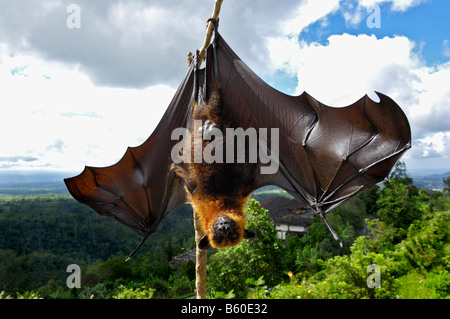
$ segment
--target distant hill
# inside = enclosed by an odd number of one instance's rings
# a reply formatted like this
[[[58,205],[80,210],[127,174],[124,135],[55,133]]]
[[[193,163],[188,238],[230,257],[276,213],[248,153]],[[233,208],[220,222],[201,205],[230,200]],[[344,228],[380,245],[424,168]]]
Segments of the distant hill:
[[[445,173],[439,174],[423,175],[425,176],[415,175],[411,174],[415,186],[422,189],[435,190],[435,191],[440,190],[442,190],[444,186],[443,179],[449,176],[450,176],[450,171]]]
[[[16,171],[12,170],[4,171],[0,170],[0,194],[16,195],[31,194],[68,194],[68,192],[63,181],[64,178],[70,177],[76,175],[75,173],[54,171]]]
[[[80,172],[40,171],[30,171],[0,170],[0,194],[14,195],[35,194],[69,194],[63,181],[64,178],[71,177],[76,175]],[[412,171],[407,174],[414,180],[414,184],[419,188],[433,190],[442,190],[444,186],[442,179],[450,175],[450,171],[443,173],[435,173],[429,174],[425,171]],[[259,190],[254,193],[254,197],[261,201],[265,200],[271,190],[276,193],[281,191],[276,187],[268,186],[263,189]],[[278,196],[289,196],[284,191]]]

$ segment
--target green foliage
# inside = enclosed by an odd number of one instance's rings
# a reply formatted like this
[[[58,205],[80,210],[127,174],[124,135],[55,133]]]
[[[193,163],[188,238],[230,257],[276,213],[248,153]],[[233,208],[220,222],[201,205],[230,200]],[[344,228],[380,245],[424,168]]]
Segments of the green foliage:
[[[364,246],[365,251],[372,251],[378,253],[383,253],[392,250],[394,246],[394,242],[397,242],[401,240],[403,232],[399,232],[396,228],[391,225],[386,223],[379,219],[375,218],[370,220],[366,218],[366,223],[367,229],[369,233],[369,237],[364,241],[365,247]]]
[[[350,255],[337,256],[327,261],[325,268],[327,273],[326,280],[330,285],[329,297],[334,298],[393,298],[395,295],[395,284],[394,279],[390,272],[390,260],[382,254],[365,251],[364,237],[359,237],[352,246]],[[368,288],[367,280],[369,276],[368,269],[369,265],[375,265],[380,268],[380,274],[382,274],[381,286],[377,288]]]
[[[13,250],[19,255],[29,254],[33,252],[50,252],[56,255],[69,257],[75,260],[83,259],[89,262],[97,260],[104,260],[122,253],[126,254],[133,250],[141,239],[139,235],[111,218],[100,216],[87,207],[66,196],[44,195],[46,196],[18,196],[0,200],[0,207],[2,211],[0,215],[0,248]],[[193,232],[192,210],[187,206],[182,206],[167,217],[152,238],[144,244],[142,250],[151,250],[163,247],[163,253],[169,258],[183,247],[190,248],[194,247]]]
[[[394,168],[390,176],[390,180],[385,183],[388,184],[392,181],[395,181],[405,185],[411,185],[413,184],[413,180],[407,173],[406,166],[405,162],[402,161],[398,161],[394,167]]]
[[[40,297],[38,292],[34,291],[25,291],[22,293],[17,292],[16,294],[12,294],[6,295],[4,291],[3,291],[1,292],[0,293],[0,299],[42,299],[44,298]]]
[[[390,298],[394,296],[395,287],[395,283],[392,277],[389,273],[389,265],[387,260],[382,254],[368,253],[360,249],[361,243],[365,237],[359,237],[352,246],[350,255],[336,256],[325,261],[317,260],[323,270],[317,272],[312,276],[308,278],[304,278],[300,282],[298,275],[292,278],[288,284],[282,284],[274,287],[268,298],[321,299],[325,299],[374,298]],[[368,266],[374,264],[379,266],[383,275],[382,287],[375,289],[368,289],[367,284],[368,273],[367,272]]]
[[[450,176],[445,177],[447,178],[443,178],[443,182],[445,186],[444,188],[444,192],[448,192],[446,193],[450,192]]]
[[[398,279],[399,286],[398,293],[398,298],[407,299],[431,299],[450,298],[450,273],[446,269],[438,268],[429,273],[422,273],[416,270],[410,272]]]
[[[112,298],[117,299],[150,299],[152,298],[155,291],[155,289],[149,289],[144,286],[136,288],[132,287],[133,288],[128,288],[123,285],[119,285],[119,290],[117,294],[112,296]]]
[[[113,297],[111,295],[112,291],[110,287],[109,287],[104,283],[100,283],[92,287],[86,286],[85,285],[81,291],[77,292],[77,298],[80,299],[109,299]]]
[[[195,267],[195,263],[191,260],[189,260],[183,265],[181,271],[182,275],[186,277],[190,280],[195,280],[196,274]]]
[[[433,198],[426,192],[409,185],[412,181],[406,174],[405,166],[400,165],[382,191],[375,196],[371,195],[369,200],[375,201],[378,218],[374,217],[367,218],[370,214],[368,210],[365,222],[367,235],[356,237],[352,242],[349,251],[333,251],[330,247],[325,229],[316,219],[305,236],[300,239],[287,238],[286,247],[288,260],[292,261],[292,255],[297,252],[295,263],[290,262],[287,267],[292,267],[298,272],[293,276],[274,286],[252,287],[249,291],[248,298],[286,298],[290,299],[325,298],[450,298],[450,210],[438,211],[439,207],[448,207],[448,198],[441,194]],[[341,236],[345,228],[355,231],[355,225],[345,220],[347,208],[355,205],[341,206],[343,211],[335,210],[328,215],[333,227],[339,231]],[[380,287],[368,288],[369,265],[376,265],[379,270]],[[367,192],[356,200],[362,200],[368,208]]]
[[[303,238],[288,233],[284,242],[277,238],[275,226],[267,211],[261,208],[257,201],[252,200],[247,204],[248,228],[256,231],[256,238],[247,240],[237,247],[222,249],[211,255],[208,266],[208,297],[213,298],[318,298],[450,298],[450,195],[447,190],[430,194],[414,187],[406,172],[406,167],[400,162],[396,167],[389,182],[362,192],[327,214],[328,220],[344,242],[344,248],[339,247],[320,218],[316,216]],[[192,296],[195,288],[195,264],[191,261],[183,265],[169,266],[168,261],[175,255],[194,248],[192,211],[185,206],[168,216],[158,230],[133,259],[125,263],[126,256],[140,240],[139,236],[116,222],[99,216],[65,195],[34,195],[23,196],[0,195],[0,299],[63,298],[93,299],[184,298]],[[82,273],[80,289],[68,289],[64,283],[67,277],[66,266],[73,263],[80,264]],[[376,265],[380,271],[380,287],[368,289],[369,265]],[[258,196],[264,198],[267,194],[260,192]],[[269,188],[274,193],[279,190]]]
[[[315,215],[312,225],[308,227],[307,234],[302,240],[304,244],[302,250],[307,246],[306,250],[302,253],[312,253],[315,248],[317,251],[317,258],[323,259],[327,259],[337,255],[348,253],[351,245],[363,228],[363,222],[366,215],[366,206],[362,198],[367,195],[364,192],[359,195],[351,199],[342,205],[327,213],[327,218],[330,224],[333,228],[337,232],[343,243],[343,248],[334,240],[330,232],[321,218],[317,215]],[[302,264],[301,260],[297,260],[297,264],[302,268]]]
[[[281,242],[277,237],[273,223],[267,211],[261,208],[259,204],[256,200],[251,199],[246,207],[248,218],[247,228],[254,230],[256,233],[256,238],[244,241],[243,243],[235,247],[221,249],[210,258],[207,269],[208,271],[208,290],[225,292],[233,290],[235,295],[239,298],[245,297],[248,291],[247,278],[258,277],[264,276],[267,284],[272,285],[280,281],[282,276],[285,249]]]
[[[402,273],[416,269],[423,273],[427,272],[440,265],[445,265],[449,266],[450,258],[446,247],[448,247],[450,240],[450,211],[425,214],[421,220],[415,221],[409,228],[407,238],[397,245],[394,250],[393,255],[398,261],[398,271]]]
[[[414,222],[410,227],[406,238],[395,246],[389,240],[393,238],[392,229],[380,221],[371,223],[369,236],[360,236],[351,247],[351,254],[335,257],[319,263],[323,269],[301,282],[291,282],[274,287],[268,298],[450,298],[450,275],[449,271],[450,259],[448,255],[450,223],[450,211],[426,215],[421,219]],[[380,288],[367,288],[367,281],[368,276],[367,268],[371,263],[380,267],[381,284]],[[382,229],[387,229],[387,233],[381,233]]]
[[[298,250],[297,258],[295,264],[297,267],[297,271],[301,271],[309,273],[313,273],[319,270],[320,259],[319,258],[320,249],[317,243],[314,247],[310,245],[305,245],[302,250]]]
[[[428,202],[428,193],[425,191],[416,189],[414,186],[410,186],[403,183],[399,180],[394,180],[390,181],[382,191],[379,198],[376,203],[378,207],[377,215],[385,222],[397,228],[406,230],[413,221],[419,218],[424,213],[430,210]]]
[[[192,269],[189,274],[190,278],[186,277],[189,270],[182,274],[182,270],[170,267],[168,262],[173,256],[182,252],[182,248],[189,251],[195,245],[193,228],[192,211],[188,206],[181,207],[167,217],[151,240],[147,241],[135,257],[126,263],[126,254],[133,250],[140,240],[139,236],[114,220],[100,216],[85,206],[78,203],[67,195],[31,195],[21,196],[1,195],[0,203],[0,291],[4,291],[4,296],[16,297],[21,296],[30,297],[27,292],[38,291],[41,298],[110,298],[121,293],[119,288],[121,284],[130,289],[128,285],[130,281],[146,283],[149,279],[161,289],[154,292],[154,297],[176,296],[178,294],[188,294],[193,292]],[[68,289],[66,285],[67,274],[66,269],[69,264],[78,264],[81,268],[81,289]]]
[[[376,213],[377,209],[376,201],[377,201],[380,195],[380,187],[377,185],[375,185],[371,187],[362,191],[356,198],[360,198],[361,202],[365,204],[366,208],[366,213],[370,215],[374,215]]]
[[[446,298],[450,297],[450,272],[447,270],[440,267],[432,270],[428,275],[424,283],[424,286],[434,292],[435,295],[434,298]]]
[[[230,292],[226,293],[218,291],[213,291],[211,296],[211,294],[210,293],[210,298],[215,299],[232,299],[236,297],[235,293],[234,295],[234,290],[233,288]]]
[[[264,276],[262,276],[256,280],[252,278],[247,278],[245,282],[247,284],[251,287],[249,293],[248,297],[251,299],[261,299],[265,296],[266,296],[268,292],[267,287],[265,284]]]

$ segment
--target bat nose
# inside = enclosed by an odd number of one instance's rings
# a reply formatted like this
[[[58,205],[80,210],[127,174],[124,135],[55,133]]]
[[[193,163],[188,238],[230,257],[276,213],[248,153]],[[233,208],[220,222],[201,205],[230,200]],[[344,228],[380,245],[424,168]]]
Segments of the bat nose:
[[[225,216],[220,216],[217,220],[214,226],[219,232],[226,236],[228,235],[231,230],[231,223],[232,221],[229,217]]]
[[[222,234],[227,235],[228,235],[228,234],[230,230],[230,226],[227,224],[223,224],[219,226],[218,229]]]

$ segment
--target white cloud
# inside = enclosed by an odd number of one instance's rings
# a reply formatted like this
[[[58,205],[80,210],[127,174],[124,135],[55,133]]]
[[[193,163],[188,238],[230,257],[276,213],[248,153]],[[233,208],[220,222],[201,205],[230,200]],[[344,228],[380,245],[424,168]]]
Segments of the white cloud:
[[[186,54],[188,50],[195,50],[196,39],[201,39],[206,18],[200,19],[208,16],[206,6],[194,6],[188,3],[173,4],[163,0],[144,1],[140,0],[126,1],[98,1],[80,0],[76,2],[80,9],[81,28],[72,29],[67,27],[66,20],[70,14],[65,10],[72,2],[67,0],[57,1],[18,1],[3,2],[0,14],[0,42],[7,43],[14,53],[22,53],[37,52],[48,61],[57,61],[68,64],[77,63],[83,72],[87,74],[96,85],[142,88],[161,83],[175,85],[184,74],[183,66],[186,66]]]
[[[159,121],[186,69],[186,50],[195,50],[203,41],[205,21],[212,9],[212,0],[199,0],[195,6],[186,1],[175,5],[165,0],[143,1],[77,1],[81,8],[82,27],[79,31],[65,28],[66,8],[70,1],[62,0],[31,2],[18,0],[4,3],[0,15],[0,81],[2,85],[0,105],[8,111],[3,114],[0,129],[0,166],[5,165],[82,169],[83,165],[103,166],[112,164],[121,157],[127,146],[141,144]],[[299,78],[297,93],[305,90],[324,103],[336,106],[346,106],[367,93],[374,98],[374,90],[390,95],[405,111],[410,119],[413,135],[413,149],[405,156],[427,158],[449,156],[450,104],[450,62],[431,67],[426,65],[417,52],[417,44],[405,37],[398,36],[379,38],[373,36],[340,34],[329,36],[327,44],[298,42],[298,34],[316,21],[326,25],[329,15],[340,12],[349,24],[359,24],[367,15],[367,9],[375,5],[388,4],[391,11],[403,12],[427,1],[421,0],[358,0],[350,1],[328,0],[321,1],[303,0],[259,0],[257,6],[238,0],[226,0],[221,9],[221,33],[232,47],[255,72],[262,75],[269,70],[283,70],[287,75]],[[449,41],[442,42],[442,56],[450,57]]]
[[[419,139],[416,144],[416,148],[414,150],[415,156],[419,158],[436,158],[440,157],[450,161],[450,131],[445,132],[441,132]]]
[[[311,24],[326,17],[329,14],[338,10],[340,0],[323,0],[319,1],[307,0],[301,3],[294,12],[291,18],[287,20],[283,23],[282,28],[283,34],[291,36],[297,35]]]
[[[450,130],[450,88],[447,83],[450,83],[450,61],[434,67],[424,67],[416,71],[420,80],[417,85],[417,90],[419,93],[416,104],[410,108],[410,119],[416,130],[417,137],[420,138],[427,134],[441,132]]]
[[[329,36],[327,45],[321,45],[317,43],[308,44],[303,42],[299,43],[288,38],[273,39],[269,42],[271,50],[271,58],[274,64],[292,74],[296,73],[298,77],[298,83],[297,94],[307,91],[327,104],[339,106],[345,106],[355,101],[364,95],[369,94],[374,97],[373,91],[380,91],[385,94],[398,95],[406,92],[399,90],[406,86],[411,90],[403,99],[408,99],[415,94],[414,86],[417,78],[416,69],[421,67],[421,62],[412,51],[414,44],[404,37],[385,38],[379,39],[374,36],[362,35],[356,36],[345,34]]]
[[[411,8],[419,5],[428,1],[429,0],[359,0],[359,5],[368,8],[366,7],[371,7],[385,3],[389,3],[391,4],[391,8],[389,8],[393,11],[398,11],[403,12]]]
[[[88,75],[94,84],[118,87],[144,88],[151,85],[162,84],[176,86],[185,73],[187,51],[194,51],[202,45],[204,38],[206,21],[211,14],[214,2],[210,0],[187,1],[145,0],[122,1],[118,0],[104,1],[76,0],[76,4],[80,7],[81,29],[71,29],[67,27],[66,20],[69,15],[66,11],[67,6],[74,2],[69,0],[59,0],[33,1],[17,0],[15,1],[3,1],[0,13],[0,42],[7,43],[14,52],[38,52],[48,61],[57,61],[69,64],[78,64],[82,72]],[[220,25],[220,31],[241,57],[248,61],[255,61],[252,67],[258,71],[266,72],[265,63],[266,53],[262,39],[268,35],[277,32],[277,26],[289,16],[304,0],[258,0],[257,5],[239,0],[228,0],[223,3],[220,18],[227,22]],[[308,7],[312,6],[312,1],[308,1]],[[325,4],[331,0],[324,0]]]
[[[6,110],[0,128],[0,168],[54,168],[81,170],[84,165],[101,166],[114,164],[124,154],[126,147],[139,145],[148,137],[160,120],[187,68],[186,53],[200,47],[204,37],[206,21],[212,10],[212,0],[200,0],[194,5],[187,1],[175,4],[164,0],[98,1],[80,0],[76,2],[81,9],[81,29],[69,29],[66,24],[68,0],[24,1],[2,2],[0,13],[0,81],[2,85],[0,104]],[[299,0],[286,0],[282,2],[259,0],[256,7],[239,0],[226,0],[220,17],[228,23],[221,25],[221,32],[243,58],[251,57],[250,61],[264,69],[266,64],[264,43],[259,40],[275,30],[274,26],[298,6]]]
[[[442,53],[444,57],[449,58],[450,58],[450,43],[448,39],[447,39],[443,41],[442,49]]]
[[[359,25],[360,22],[370,14],[372,15],[373,9],[379,9],[381,5],[386,4],[390,4],[390,10],[394,12],[404,12],[423,3],[429,2],[426,0],[357,0],[355,1],[346,1],[341,3],[341,12],[348,26],[353,27]]]
[[[39,168],[45,167],[81,170],[84,165],[101,166],[110,165],[122,157],[127,146],[137,146],[149,136],[161,118],[174,93],[174,89],[163,85],[154,86],[144,89],[123,89],[94,86],[87,76],[79,72],[77,66],[70,68],[61,64],[49,63],[35,56],[1,54],[0,79],[2,86],[0,101],[4,111],[0,128],[0,147],[3,157],[16,158],[34,157],[35,161],[2,161],[3,166],[7,163],[12,169],[24,166]],[[26,67],[22,73],[10,72],[18,67]]]

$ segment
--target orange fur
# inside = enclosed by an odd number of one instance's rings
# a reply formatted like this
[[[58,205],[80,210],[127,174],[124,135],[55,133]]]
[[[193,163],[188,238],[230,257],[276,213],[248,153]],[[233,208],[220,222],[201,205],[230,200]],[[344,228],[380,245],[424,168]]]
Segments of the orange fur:
[[[221,244],[217,244],[210,240],[211,245],[215,248],[221,248],[229,246],[234,246],[238,244],[242,241],[246,224],[246,215],[244,211],[244,205],[247,203],[249,196],[243,197],[235,207],[225,207],[224,203],[227,200],[221,196],[212,197],[212,196],[203,194],[199,195],[196,194],[191,197],[191,203],[194,209],[199,215],[202,229],[209,238],[212,238],[214,231],[214,224],[218,217],[225,215],[232,219],[237,223],[239,230],[239,238],[236,242],[232,243],[225,239]]]
[[[223,164],[217,163],[208,164],[204,163],[194,163],[194,151],[200,142],[202,149],[210,142],[202,140],[202,133],[194,130],[193,125],[190,129],[191,139],[185,147],[191,147],[191,162],[183,165],[174,166],[176,173],[184,180],[188,196],[195,212],[199,215],[202,228],[209,240],[212,247],[219,248],[238,245],[242,240],[246,224],[246,216],[244,209],[252,190],[253,182],[250,178],[245,183],[238,180],[249,170],[244,166]],[[220,101],[220,95],[217,83],[216,88],[212,93],[209,102],[205,105],[194,104],[193,119],[205,121],[210,119],[223,133],[226,127],[232,127],[232,122],[228,115],[224,113]],[[235,230],[239,237],[232,240],[226,236],[220,239],[218,243],[213,240],[215,234],[214,225],[220,216],[226,216],[235,221]]]

